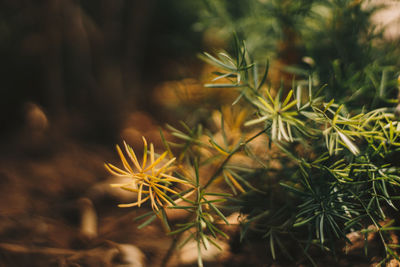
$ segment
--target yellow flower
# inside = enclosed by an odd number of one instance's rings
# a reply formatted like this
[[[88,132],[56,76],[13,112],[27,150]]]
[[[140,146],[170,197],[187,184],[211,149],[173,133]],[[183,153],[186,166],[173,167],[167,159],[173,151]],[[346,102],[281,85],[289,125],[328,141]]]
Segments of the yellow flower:
[[[144,148],[144,152],[141,166],[133,149],[124,142],[124,148],[132,164],[131,166],[118,145],[117,146],[117,150],[123,165],[125,169],[121,169],[109,163],[105,163],[106,169],[113,175],[132,178],[131,182],[123,184],[111,184],[112,187],[118,187],[128,191],[136,192],[139,195],[137,201],[129,204],[120,204],[119,207],[131,207],[138,206],[150,199],[151,203],[152,209],[159,210],[159,208],[173,203],[173,201],[168,195],[168,193],[178,195],[179,193],[175,190],[171,188],[172,183],[190,184],[186,181],[175,177],[171,175],[172,171],[176,168],[171,164],[175,162],[175,158],[170,159],[167,163],[162,163],[162,162],[169,152],[165,152],[156,159],[154,151],[154,147],[152,143],[150,143],[150,151],[148,151],[148,147],[146,139],[143,136]],[[150,158],[148,160],[148,153]]]

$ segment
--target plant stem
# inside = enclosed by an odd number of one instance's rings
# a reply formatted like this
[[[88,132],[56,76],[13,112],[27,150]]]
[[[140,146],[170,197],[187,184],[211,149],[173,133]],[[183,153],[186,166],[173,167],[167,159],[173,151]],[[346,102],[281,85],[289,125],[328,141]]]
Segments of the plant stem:
[[[203,189],[205,189],[211,185],[213,181],[217,178],[222,171],[224,167],[233,155],[242,149],[242,147],[246,145],[259,136],[264,133],[270,128],[268,127],[267,127],[262,130],[256,134],[245,141],[239,144],[221,164],[220,166],[213,175],[207,182]],[[162,267],[166,267],[169,261],[173,254],[173,252],[176,248],[178,244],[178,242],[184,232],[184,231],[175,236],[162,261],[161,266]],[[194,215],[189,215],[190,218]]]
[[[242,149],[242,147],[243,147],[262,134],[266,132],[267,129],[269,129],[269,126],[256,134],[245,141],[239,144],[227,157],[221,164],[220,166],[213,175],[207,182],[203,188],[204,189],[208,188],[212,183],[220,174],[223,170],[225,166],[233,155]]]

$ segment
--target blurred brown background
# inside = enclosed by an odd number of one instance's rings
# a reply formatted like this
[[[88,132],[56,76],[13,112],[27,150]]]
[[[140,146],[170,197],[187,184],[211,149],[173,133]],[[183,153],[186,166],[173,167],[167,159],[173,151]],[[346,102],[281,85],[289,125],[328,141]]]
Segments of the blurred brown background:
[[[155,0],[142,1],[122,0],[111,1],[107,0],[93,1],[49,0],[28,1],[18,0],[2,0],[0,4],[0,88],[2,96],[0,101],[0,117],[2,139],[12,136],[26,123],[26,115],[30,103],[37,105],[48,118],[50,123],[65,122],[63,132],[90,141],[114,141],[125,113],[130,110],[142,110],[157,114],[157,109],[152,100],[152,88],[161,81],[168,79],[175,79],[182,75],[189,76],[188,70],[195,59],[196,52],[200,51],[200,34],[193,31],[192,26],[196,19],[195,3],[186,4],[176,0],[169,1]]]

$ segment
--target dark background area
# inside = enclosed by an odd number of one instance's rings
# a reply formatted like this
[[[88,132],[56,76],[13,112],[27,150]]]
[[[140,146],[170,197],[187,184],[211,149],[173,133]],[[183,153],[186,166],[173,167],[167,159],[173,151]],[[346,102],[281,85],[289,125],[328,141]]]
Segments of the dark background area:
[[[0,88],[1,92],[0,109],[1,134],[3,140],[18,131],[26,121],[27,104],[32,102],[41,107],[51,122],[63,121],[67,123],[64,130],[77,137],[96,142],[114,142],[125,113],[130,110],[145,110],[155,115],[159,113],[152,100],[152,88],[162,80],[179,78],[179,69],[190,68],[195,60],[196,53],[201,50],[201,34],[192,30],[192,26],[197,18],[195,3],[182,3],[182,1],[163,1],[159,0],[139,1],[109,0],[97,1],[41,0],[39,1],[5,0],[0,2]]]

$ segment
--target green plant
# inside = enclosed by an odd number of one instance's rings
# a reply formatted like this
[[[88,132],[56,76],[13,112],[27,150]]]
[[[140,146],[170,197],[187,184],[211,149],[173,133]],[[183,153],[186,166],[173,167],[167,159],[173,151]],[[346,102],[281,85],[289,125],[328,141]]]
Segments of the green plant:
[[[315,89],[310,78],[306,86],[301,82],[293,82],[293,88],[285,96],[282,89],[274,90],[265,85],[268,74],[268,63],[264,68],[250,59],[244,42],[236,40],[233,57],[224,51],[214,55],[204,53],[205,60],[221,69],[214,80],[219,82],[205,85],[214,88],[232,88],[238,95],[232,107],[224,107],[212,117],[218,122],[210,131],[199,124],[191,127],[182,122],[182,130],[168,126],[170,132],[175,138],[174,142],[167,141],[161,131],[166,151],[156,160],[153,146],[148,152],[146,143],[141,167],[132,149],[127,146],[127,151],[138,173],[132,170],[125,158],[121,156],[126,172],[108,164],[108,169],[113,173],[132,178],[136,187],[130,190],[123,184],[122,189],[139,192],[139,199],[134,205],[138,205],[146,199],[151,199],[153,211],[143,217],[149,216],[143,225],[150,223],[154,218],[153,212],[163,221],[169,234],[176,235],[173,247],[185,245],[189,240],[196,240],[198,249],[198,265],[203,266],[201,250],[213,245],[218,246],[218,239],[228,237],[217,224],[222,221],[228,224],[227,215],[233,212],[231,206],[246,216],[242,222],[241,239],[245,239],[251,231],[261,232],[269,246],[273,259],[283,256],[293,259],[287,245],[294,246],[300,249],[312,264],[316,264],[309,252],[311,247],[318,247],[335,255],[339,241],[350,242],[347,235],[358,230],[367,236],[371,231],[376,232],[384,249],[382,263],[393,257],[398,258],[396,252],[397,244],[392,244],[388,232],[400,229],[393,221],[390,225],[386,223],[392,211],[397,211],[396,203],[400,189],[400,175],[398,163],[393,160],[400,152],[400,124],[387,108],[362,111],[347,109],[345,105],[326,100],[322,95],[325,86]],[[172,226],[168,225],[168,209],[183,209],[190,213],[185,222]],[[152,157],[150,167],[145,168],[147,153]],[[151,194],[140,201],[143,191]],[[165,162],[159,169],[156,165],[165,158]],[[285,164],[284,169],[276,162]],[[138,179],[146,182],[137,184]],[[150,192],[153,187],[154,197]]]
[[[246,40],[248,50],[256,60],[264,60],[268,58],[274,63],[273,67],[280,70],[277,80],[284,79],[291,79],[295,75],[297,79],[307,79],[311,74],[316,84],[325,84],[329,86],[322,92],[326,99],[334,99],[354,109],[362,105],[370,109],[385,106],[397,94],[395,78],[399,61],[398,41],[387,42],[382,37],[382,31],[378,31],[370,18],[384,6],[374,5],[368,0],[303,0],[299,1],[271,0],[230,1],[220,0],[204,0],[204,8],[200,10],[200,24],[203,29],[214,28],[218,29],[225,38],[235,42],[227,33],[236,32],[241,39]]]

